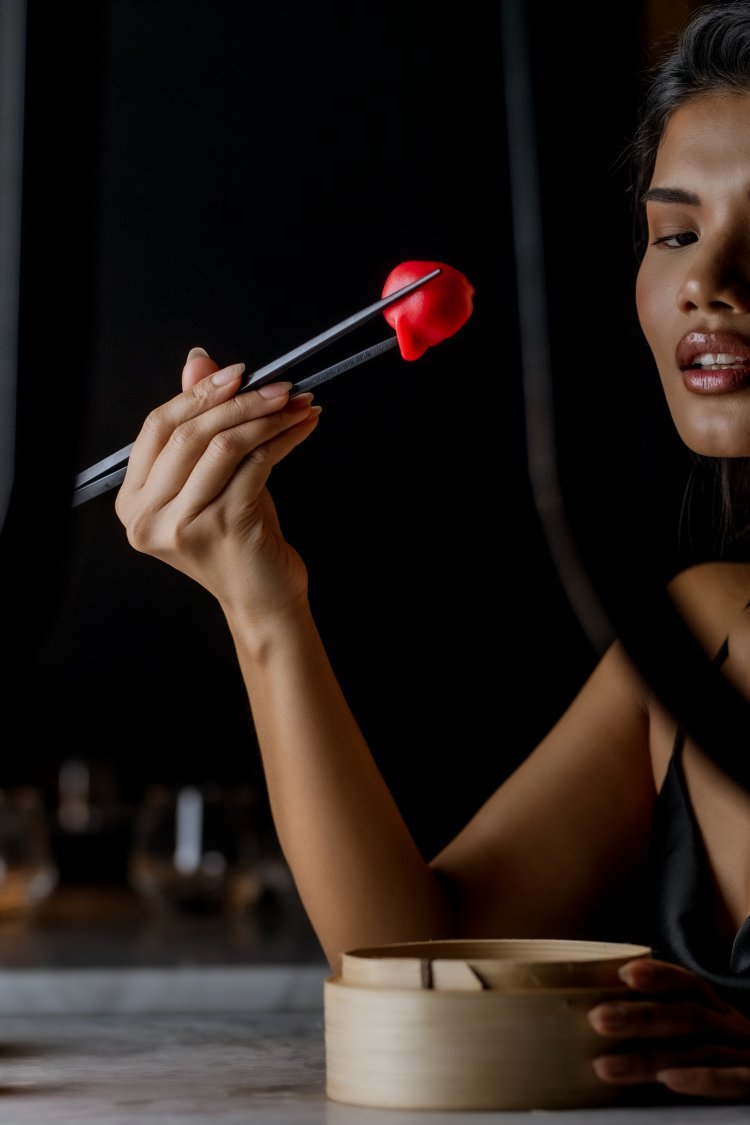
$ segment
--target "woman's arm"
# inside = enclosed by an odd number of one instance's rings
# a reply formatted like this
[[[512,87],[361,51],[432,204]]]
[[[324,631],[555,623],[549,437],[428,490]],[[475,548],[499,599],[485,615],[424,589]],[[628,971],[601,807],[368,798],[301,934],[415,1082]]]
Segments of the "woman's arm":
[[[331,965],[336,968],[343,950],[391,941],[426,940],[449,936],[453,931],[448,902],[434,873],[425,863],[381,775],[346,702],[328,660],[306,602],[290,609],[282,620],[278,615],[261,631],[232,615],[229,619],[252,708],[276,831],[305,907]]]
[[[273,466],[313,432],[318,418],[308,396],[288,397],[288,384],[236,396],[240,369],[225,369],[217,386],[216,366],[206,355],[194,355],[183,372],[183,393],[150,414],[134,447],[116,507],[132,545],[190,575],[218,598],[231,629],[249,696],[278,836],[302,899],[331,965],[336,968],[342,950],[368,944],[454,936],[564,934],[583,931],[601,898],[644,859],[653,793],[648,754],[648,728],[637,679],[618,649],[608,655],[550,735],[432,864],[425,863],[380,773],[338,685],[309,609],[305,565],[283,536],[266,483]],[[496,743],[499,756],[512,737],[499,713]]]
[[[336,681],[309,610],[306,566],[282,536],[273,502],[265,486],[272,467],[312,433],[318,420],[309,395],[289,398],[289,383],[235,396],[242,372],[239,366],[224,369],[217,378],[217,366],[205,354],[191,354],[183,372],[183,393],[150,413],[131,452],[127,475],[115,502],[133,548],[156,557],[195,579],[219,600],[235,641],[258,735],[277,834],[302,899],[330,962],[334,967],[342,950],[366,942],[443,936],[450,930],[446,901],[435,876],[425,864],[376,767]]]
[[[642,681],[619,644],[614,644],[601,660],[569,707],[543,740],[489,799],[453,841],[433,861],[432,866],[452,888],[464,932],[477,936],[513,936],[592,937],[603,907],[646,869],[656,796],[649,747],[649,718]],[[498,719],[498,753],[502,753],[502,736],[508,737]]]

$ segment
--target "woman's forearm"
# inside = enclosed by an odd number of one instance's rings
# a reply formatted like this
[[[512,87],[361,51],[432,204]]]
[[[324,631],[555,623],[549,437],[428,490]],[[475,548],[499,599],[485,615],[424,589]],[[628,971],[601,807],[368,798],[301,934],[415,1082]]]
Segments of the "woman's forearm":
[[[249,698],[262,757],[272,812],[279,840],[307,912],[332,967],[336,968],[342,951],[364,945],[442,937],[450,933],[450,914],[445,893],[420,853],[382,777],[340,689],[307,605],[267,629],[261,641],[257,627],[251,629],[228,616]]]
[[[152,412],[134,444],[115,507],[133,548],[161,559],[201,584],[223,608],[235,642],[250,701],[279,839],[305,906],[331,964],[336,967],[341,951],[361,944],[443,936],[449,928],[447,906],[436,878],[423,860],[378,771],[336,681],[309,610],[305,564],[283,537],[266,481],[272,468],[315,431],[319,414],[308,393],[290,397],[291,383],[271,384],[245,394],[237,394],[243,365],[220,369],[202,350],[191,352],[182,374],[183,392]]]

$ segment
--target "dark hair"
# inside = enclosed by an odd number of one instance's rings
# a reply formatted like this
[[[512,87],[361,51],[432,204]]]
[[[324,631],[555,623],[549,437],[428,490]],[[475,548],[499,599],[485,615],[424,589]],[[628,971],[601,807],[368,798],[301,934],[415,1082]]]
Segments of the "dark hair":
[[[646,230],[642,198],[651,180],[658,150],[668,122],[674,111],[690,99],[706,92],[750,90],[750,0],[731,0],[727,3],[706,5],[695,10],[673,41],[671,49],[647,74],[647,88],[642,102],[638,125],[630,150],[633,173],[632,186],[636,225],[636,243],[641,253],[645,246]]]
[[[671,115],[691,98],[713,91],[750,91],[750,0],[730,0],[696,8],[672,41],[669,49],[646,74],[646,85],[637,127],[629,152],[632,171],[631,182],[635,246],[639,258],[645,250],[647,233],[643,196],[651,181],[659,147]],[[711,496],[715,513],[713,549],[723,556],[743,550],[750,541],[750,458],[709,458],[696,455],[683,509],[683,518],[689,521],[689,499],[698,492],[697,482],[702,480],[702,494]]]

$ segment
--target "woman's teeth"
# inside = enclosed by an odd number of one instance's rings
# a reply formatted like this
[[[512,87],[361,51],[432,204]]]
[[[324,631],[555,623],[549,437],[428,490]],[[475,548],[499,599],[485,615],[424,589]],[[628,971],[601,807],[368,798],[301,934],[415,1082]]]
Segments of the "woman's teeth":
[[[708,353],[696,357],[692,366],[703,368],[718,368],[732,366],[739,364],[743,364],[745,361],[743,357],[723,353],[715,354]]]

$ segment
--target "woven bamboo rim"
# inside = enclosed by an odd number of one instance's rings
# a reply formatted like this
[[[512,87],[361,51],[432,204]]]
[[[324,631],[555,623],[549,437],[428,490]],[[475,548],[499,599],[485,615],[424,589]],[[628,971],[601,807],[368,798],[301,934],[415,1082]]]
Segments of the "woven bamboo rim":
[[[325,981],[326,1093],[331,1100],[354,1105],[397,1109],[494,1110],[563,1109],[617,1104],[622,1096],[618,1089],[598,1081],[590,1062],[602,1049],[602,1040],[588,1024],[587,1011],[602,1000],[620,998],[628,991],[617,976],[617,968],[629,959],[651,955],[649,947],[615,943],[533,940],[525,941],[456,941],[401,944],[353,950],[343,956],[341,975]],[[607,1050],[617,1050],[617,1041],[610,1041]]]

